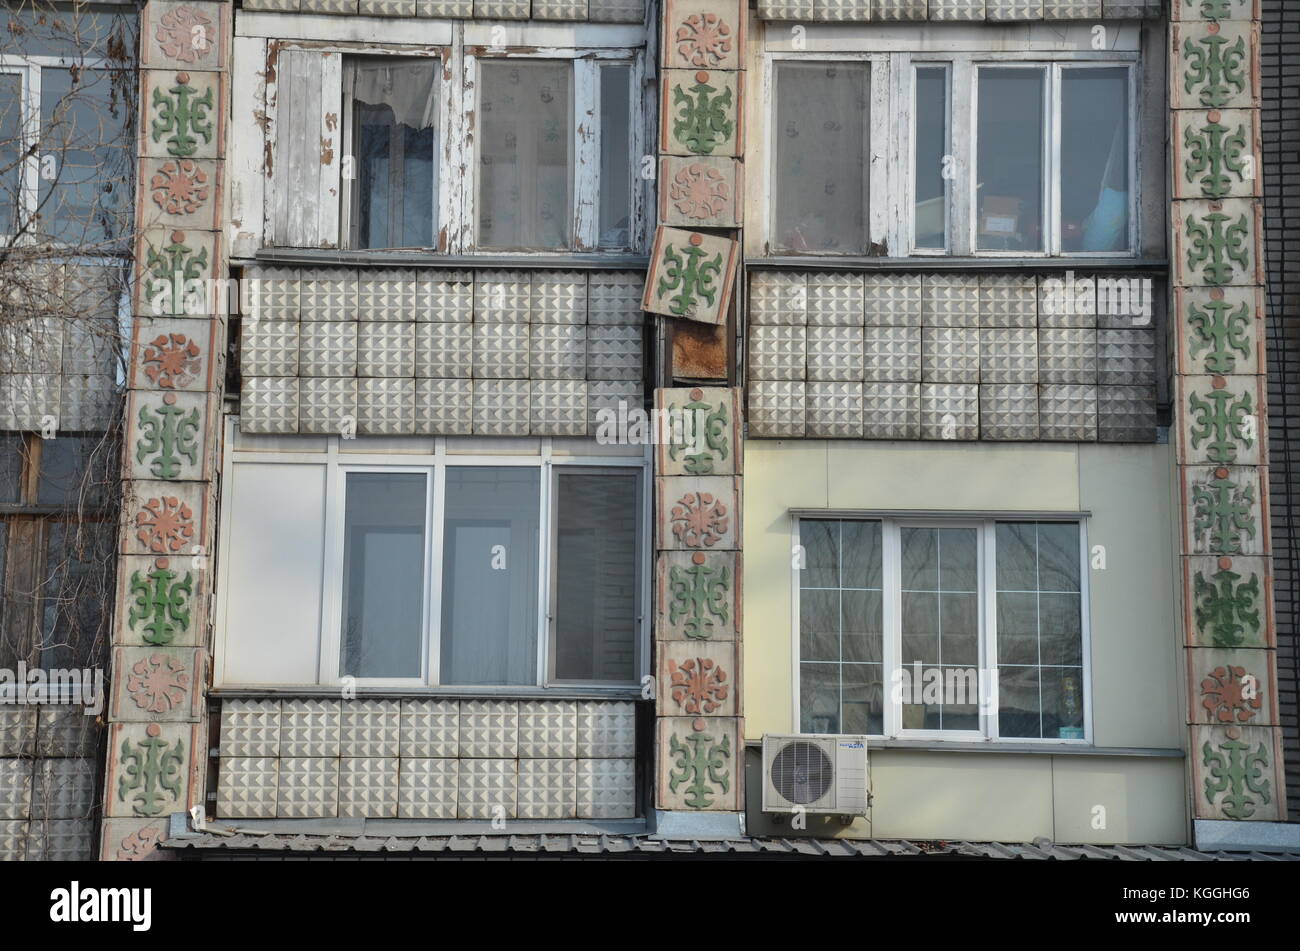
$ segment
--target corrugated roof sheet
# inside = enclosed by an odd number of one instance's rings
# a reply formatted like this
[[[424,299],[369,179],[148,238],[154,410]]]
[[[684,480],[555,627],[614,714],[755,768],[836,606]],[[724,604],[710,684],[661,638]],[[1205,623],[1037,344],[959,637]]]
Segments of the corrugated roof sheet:
[[[741,857],[765,854],[829,859],[930,857],[1026,860],[1190,861],[1300,861],[1300,853],[1224,852],[1201,852],[1185,847],[1072,845],[949,841],[867,840],[755,837],[721,840],[662,840],[649,835],[608,834],[446,835],[410,837],[352,836],[317,834],[265,834],[245,832],[229,834],[202,833],[174,837],[161,844],[171,850],[286,853],[446,853],[458,855],[544,855],[603,856],[692,854]]]

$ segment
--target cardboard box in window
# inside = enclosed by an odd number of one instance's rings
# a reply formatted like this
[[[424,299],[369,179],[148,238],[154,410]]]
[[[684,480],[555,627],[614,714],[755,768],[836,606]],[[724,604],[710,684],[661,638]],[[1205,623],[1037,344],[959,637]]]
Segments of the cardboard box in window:
[[[1015,197],[990,195],[984,198],[981,207],[978,225],[980,236],[1007,238],[1019,235],[1019,224],[1021,200]]]

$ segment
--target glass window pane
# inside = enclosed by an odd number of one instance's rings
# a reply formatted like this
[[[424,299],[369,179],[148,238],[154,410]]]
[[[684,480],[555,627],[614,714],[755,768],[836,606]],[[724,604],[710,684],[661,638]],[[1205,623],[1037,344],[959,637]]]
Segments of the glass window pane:
[[[432,59],[420,61],[356,62],[352,64],[353,146],[357,163],[353,210],[357,248],[432,247],[436,228],[438,86],[436,81],[440,63]]]
[[[22,501],[23,495],[22,479],[25,455],[25,441],[23,436],[16,434],[1,434],[0,439],[0,503],[14,503]]]
[[[599,245],[603,248],[627,248],[631,246],[631,207],[633,159],[630,153],[631,117],[631,68],[627,66],[605,66],[600,69],[600,168],[599,191]]]
[[[843,543],[843,578],[842,583],[845,588],[857,588],[880,589],[882,585],[883,559],[881,522],[872,521],[845,521],[840,523]]]
[[[929,67],[916,69],[916,87],[914,246],[923,249],[942,249],[946,247],[947,180],[944,176],[945,156],[949,155],[948,136],[948,81],[946,68]]]
[[[883,658],[883,600],[881,591],[846,590],[841,592],[842,636],[842,659],[847,662],[881,662]]]
[[[800,573],[800,583],[802,588],[835,588],[839,586],[839,563],[841,523],[833,520],[801,520],[800,525],[800,543],[803,548],[803,567]]]
[[[997,574],[997,587],[999,591],[1032,591],[1037,589],[1036,528],[1035,523],[999,522],[996,527]]]
[[[557,484],[557,529],[555,677],[561,680],[629,682],[635,679],[637,638],[638,518],[636,474],[559,473]]]
[[[74,507],[83,500],[88,506],[102,503],[107,474],[103,470],[106,455],[111,454],[111,447],[94,437],[61,436],[42,440],[37,501],[42,504],[59,504]]]
[[[779,249],[804,252],[866,253],[867,244],[868,65],[867,64],[782,64],[777,69],[776,200],[774,223],[774,243]]]
[[[1063,251],[1103,252],[1123,251],[1129,247],[1129,163],[1128,68],[1073,68],[1062,70],[1061,105],[1061,238]]]
[[[127,130],[132,112],[115,86],[115,77],[108,71],[48,68],[41,69],[41,137],[39,148],[44,168],[52,168],[54,177],[39,176],[37,232],[57,242],[94,246],[124,238],[131,226],[129,175],[133,174]]]
[[[801,663],[800,668],[800,682],[801,732],[832,734],[840,732],[840,708],[839,665],[826,663]]]
[[[1076,592],[1080,590],[1080,536],[1078,523],[1040,523],[1037,527],[1039,562],[1039,586],[1045,591]]]
[[[997,596],[997,617],[998,629],[997,656],[1001,664],[1024,665],[1035,665],[1039,662],[1038,647],[1038,596],[1036,592],[1018,593],[999,592]]]
[[[344,533],[343,616],[341,674],[364,678],[418,678],[422,676],[426,478],[423,473],[372,473],[347,472]]]
[[[904,591],[938,591],[938,543],[937,530],[930,528],[905,527],[900,530],[901,546],[901,586]]]
[[[478,246],[504,248],[569,248],[572,243],[572,66],[568,63],[537,61],[483,62],[480,77],[480,102]]]
[[[22,77],[17,74],[0,74],[0,234],[12,234],[15,227],[15,213],[19,205],[22,177]]]
[[[1042,216],[1044,130],[1044,71],[1039,68],[983,68],[978,69],[977,226],[977,247],[981,250],[1004,250],[1043,251]]]
[[[532,467],[450,467],[446,475],[442,586],[441,681],[445,684],[535,684],[538,680],[537,646],[540,471]]]
[[[112,560],[115,536],[114,527],[108,523],[85,522],[50,522],[48,527],[44,582],[41,591],[41,641],[38,651],[38,663],[46,669],[94,666],[102,662],[105,651],[105,607],[111,604],[113,580]]]
[[[882,665],[874,664],[843,664],[843,732],[851,734],[871,734],[878,735],[883,733],[883,708],[886,694],[882,677]]]
[[[810,661],[838,661],[840,656],[839,643],[839,604],[840,592],[833,590],[803,590],[800,595],[800,618],[801,658]]]

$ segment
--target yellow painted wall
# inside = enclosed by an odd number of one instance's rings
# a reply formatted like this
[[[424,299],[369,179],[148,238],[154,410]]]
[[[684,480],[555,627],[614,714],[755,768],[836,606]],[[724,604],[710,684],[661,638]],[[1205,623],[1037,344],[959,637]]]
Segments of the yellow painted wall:
[[[745,735],[752,742],[766,733],[798,732],[793,709],[792,509],[1092,512],[1087,524],[1088,545],[1105,547],[1106,569],[1089,571],[1093,739],[1098,747],[1184,748],[1181,712],[1185,705],[1178,647],[1180,638],[1169,446],[939,444],[797,440],[749,440],[745,446],[743,654]],[[893,837],[1029,840],[1044,835],[1061,842],[1181,843],[1187,840],[1185,761],[1177,758],[971,753],[892,749],[871,751],[875,798],[871,825],[857,823],[845,833]],[[1106,829],[1093,829],[1094,806],[1104,806]],[[750,826],[766,826],[751,797]]]

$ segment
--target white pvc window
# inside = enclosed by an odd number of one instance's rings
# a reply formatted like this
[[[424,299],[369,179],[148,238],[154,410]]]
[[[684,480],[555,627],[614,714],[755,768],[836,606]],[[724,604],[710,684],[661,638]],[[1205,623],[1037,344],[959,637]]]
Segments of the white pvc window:
[[[1089,715],[1083,530],[1079,521],[801,518],[796,526],[798,550],[795,584],[797,730],[808,733],[846,733],[922,739],[1087,742]]]

